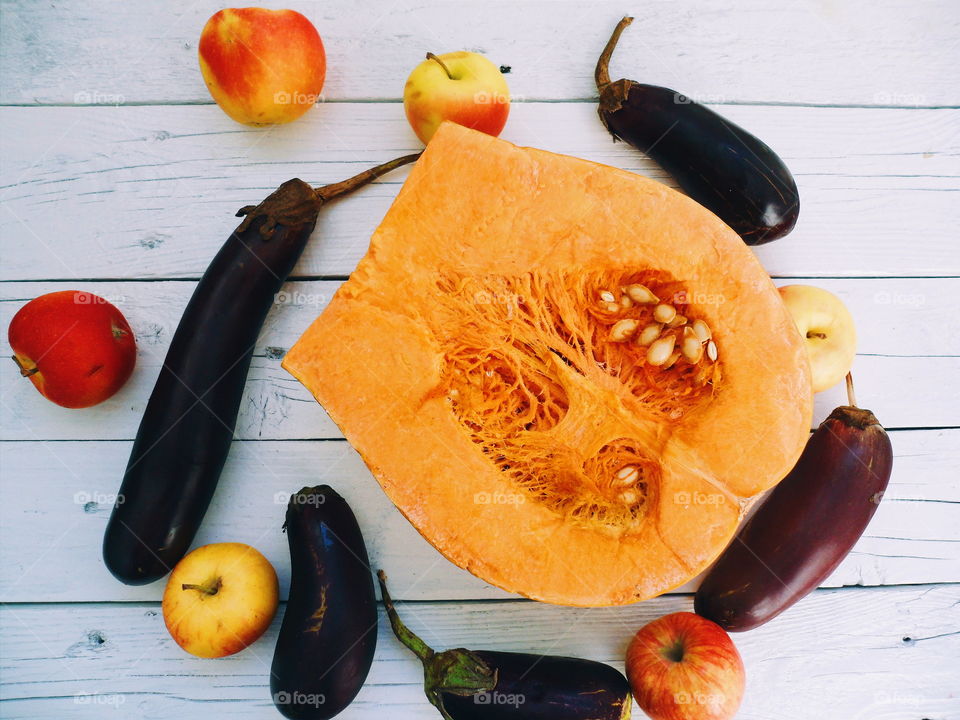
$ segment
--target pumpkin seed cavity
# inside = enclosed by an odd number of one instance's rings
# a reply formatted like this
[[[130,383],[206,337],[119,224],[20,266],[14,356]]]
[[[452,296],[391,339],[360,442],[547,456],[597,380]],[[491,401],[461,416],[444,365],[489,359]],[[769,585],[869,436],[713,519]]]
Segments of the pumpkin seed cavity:
[[[643,521],[659,482],[658,442],[663,442],[663,429],[711,399],[721,379],[716,345],[706,321],[696,317],[696,306],[683,305],[683,315],[659,298],[679,297],[687,288],[660,272],[636,272],[617,277],[612,271],[601,276],[551,273],[476,277],[443,276],[437,283],[439,310],[431,328],[444,345],[443,392],[460,424],[491,462],[510,477],[529,499],[588,527],[604,526],[621,533]],[[570,407],[592,396],[574,387],[585,384],[595,392],[613,391],[625,409],[622,423],[605,407]],[[569,414],[572,422],[611,435],[583,440],[580,435],[557,429]]]

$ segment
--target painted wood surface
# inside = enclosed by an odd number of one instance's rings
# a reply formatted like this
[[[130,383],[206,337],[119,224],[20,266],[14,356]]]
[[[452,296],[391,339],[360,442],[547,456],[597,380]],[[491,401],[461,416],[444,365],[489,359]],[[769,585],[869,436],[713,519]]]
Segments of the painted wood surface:
[[[7,362],[0,367],[0,718],[275,718],[266,683],[279,618],[263,640],[235,657],[209,662],[185,656],[165,633],[158,603],[163,583],[133,589],[112,581],[99,558],[102,533],[142,411],[178,320],[199,275],[235,225],[234,212],[295,175],[321,185],[419,147],[398,103],[405,76],[427,50],[477,49],[507,67],[514,101],[505,139],[570,154],[673,182],[637,150],[611,142],[596,119],[592,73],[596,55],[624,10],[637,14],[613,61],[612,74],[676,88],[759,135],[782,155],[797,177],[804,206],[795,233],[756,252],[778,284],[807,281],[841,295],[858,321],[859,352],[854,369],[859,397],[890,429],[896,457],[891,487],[862,540],[822,588],[766,627],[734,637],[748,668],[748,690],[740,720],[954,720],[960,717],[960,367],[960,159],[960,15],[954,0],[803,0],[787,5],[757,1],[654,2],[632,8],[613,2],[471,0],[368,4],[341,0],[266,4],[297,8],[317,24],[326,44],[329,68],[323,103],[289,127],[253,129],[234,124],[212,105],[197,69],[196,46],[201,26],[220,5],[211,1],[42,3],[1,0],[0,28],[0,326],[36,294],[67,288],[86,289],[116,302],[133,324],[139,344],[138,368],[128,387],[101,407],[68,412],[43,401]],[[689,610],[695,581],[672,594],[628,608],[581,610],[534,604],[487,585],[443,559],[393,508],[359,458],[309,394],[279,367],[279,360],[351,271],[407,173],[403,169],[325,210],[311,245],[272,311],[257,347],[230,460],[196,544],[234,539],[255,544],[277,567],[284,596],[290,579],[286,537],[279,532],[287,495],[307,484],[331,482],[356,509],[374,564],[387,568],[410,624],[438,647],[457,645],[591,657],[620,667],[628,638],[641,624],[672,611]],[[344,720],[437,718],[422,696],[417,663],[389,635],[381,617],[380,645],[370,680]],[[844,399],[838,387],[817,397],[815,423]]]
[[[733,637],[749,671],[745,699],[737,720],[920,720],[947,720],[960,716],[955,659],[960,655],[960,585],[820,591],[762,628]],[[191,717],[275,718],[267,682],[279,619],[260,641],[236,656],[214,661],[191,658],[169,639],[156,603],[63,605],[25,605],[0,607],[0,624],[5,652],[0,667],[5,683],[5,719],[146,717],[157,720]],[[691,610],[691,597],[673,595],[625,608],[589,609],[556,608],[537,603],[409,603],[399,606],[412,629],[437,648],[464,647],[591,657],[621,668],[625,647],[637,628],[665,613]],[[367,682],[354,704],[338,717],[347,720],[371,718],[418,720],[439,717],[422,694],[422,674],[415,658],[395,640],[381,614],[376,659]],[[395,587],[404,587],[399,572],[393,572]]]
[[[907,107],[960,104],[960,84],[955,63],[960,23],[953,0],[802,0],[786,5],[759,0],[679,2],[661,0],[632,5],[613,0],[513,2],[509,0],[477,0],[361,3],[354,0],[272,0],[257,5],[296,8],[315,23],[326,45],[328,69],[324,95],[331,100],[400,99],[407,72],[427,53],[466,49],[485,53],[496,63],[510,67],[511,92],[521,99],[582,100],[595,96],[593,72],[596,59],[617,21],[627,12],[634,12],[637,21],[624,36],[611,71],[617,75],[676,88],[703,102],[834,104]],[[225,5],[212,0],[141,3],[92,0],[82,3],[18,3],[4,2],[0,28],[4,41],[0,55],[0,102],[21,104],[210,103],[197,68],[197,40],[207,18]]]
[[[129,454],[130,442],[59,442],[17,442],[0,444],[4,471],[0,487],[0,525],[7,530],[0,545],[0,567],[4,568],[0,589],[1,601],[154,600],[161,598],[163,582],[136,588],[114,582],[100,560],[101,539]],[[288,497],[302,487],[326,483],[338,490],[355,510],[369,546],[372,562],[393,568],[398,576],[417,581],[406,598],[435,600],[518,597],[489,586],[445,560],[411,526],[391,504],[354,450],[344,441],[235,441],[219,487],[194,545],[227,540],[245,542],[258,548],[274,563],[283,581],[290,575],[287,542],[280,530]],[[860,544],[828,581],[828,585],[878,585],[960,581],[960,524],[956,519],[960,500],[960,429],[892,432],[895,461],[890,490]],[[465,505],[475,502],[473,497],[462,498]]]
[[[960,384],[948,380],[960,375],[960,333],[945,333],[942,329],[955,323],[956,308],[960,306],[960,279],[885,279],[777,280],[778,284],[813,282],[840,295],[857,319],[859,352],[854,368],[859,400],[873,410],[889,428],[945,427],[960,426]],[[6,327],[15,312],[31,297],[57,289],[85,289],[116,304],[132,324],[138,343],[138,366],[130,383],[118,394],[100,406],[68,412],[49,403],[38,402],[33,386],[22,378],[13,362],[0,362],[0,384],[4,389],[0,436],[4,440],[133,439],[182,311],[195,287],[195,282],[65,282],[51,283],[0,283],[0,325]],[[325,306],[341,283],[337,281],[290,282],[279,294],[256,347],[235,436],[242,439],[329,439],[343,436],[309,392],[280,367],[281,358]],[[814,425],[819,424],[836,405],[845,403],[845,390],[840,385],[817,396]],[[897,377],[897,392],[889,392],[890,377]]]
[[[4,131],[0,137],[0,197],[5,211],[0,279],[200,277],[215,252],[236,225],[235,210],[260,200],[293,175],[317,184],[338,181],[371,165],[420,148],[398,104],[350,103],[319,106],[294,124],[264,129],[243,128],[213,106],[6,108],[3,112]],[[772,275],[798,277],[960,276],[957,229],[960,225],[960,110],[769,107],[748,105],[718,107],[728,118],[759,135],[782,155],[796,176],[803,206],[797,228],[786,238],[758,249],[758,255]],[[658,167],[625,143],[613,143],[598,119],[594,103],[526,103],[513,106],[504,137],[514,142],[578,156],[645,174],[672,184]],[[347,276],[367,249],[369,237],[394,198],[407,170],[402,169],[326,209],[295,273],[300,276]]]

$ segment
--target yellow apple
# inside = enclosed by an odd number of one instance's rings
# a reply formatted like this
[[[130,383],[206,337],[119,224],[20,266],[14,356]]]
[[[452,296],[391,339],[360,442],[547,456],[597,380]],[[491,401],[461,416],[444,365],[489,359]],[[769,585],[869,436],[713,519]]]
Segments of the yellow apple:
[[[499,135],[506,123],[510,104],[509,88],[503,75],[497,66],[482,55],[473,52],[459,51],[438,56],[428,53],[426,60],[414,68],[407,80],[404,91],[404,105],[407,118],[418,138],[426,145],[443,120],[449,121],[495,136]]]
[[[277,609],[279,597],[277,576],[273,567],[263,555],[251,546],[240,543],[218,543],[202,546],[187,554],[175,567],[169,578],[162,601],[163,617],[169,633],[184,650],[199,657],[221,657],[238,652],[259,638],[267,629]]]
[[[800,332],[804,336],[811,367],[813,391],[818,392],[828,389],[842,380],[850,370],[856,353],[856,333],[853,318],[843,302],[835,295],[824,289],[807,285],[789,285],[778,289]]]

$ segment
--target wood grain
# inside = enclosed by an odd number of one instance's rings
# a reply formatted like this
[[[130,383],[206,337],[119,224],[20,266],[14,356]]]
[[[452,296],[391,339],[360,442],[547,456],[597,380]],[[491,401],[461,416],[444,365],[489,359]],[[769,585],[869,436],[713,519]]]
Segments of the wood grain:
[[[957,74],[959,20],[952,0],[923,0],[906,7],[898,0],[826,2],[803,0],[786,5],[753,0],[731,3],[721,0],[684,4],[658,0],[634,8],[638,19],[623,38],[611,70],[615,76],[672,87],[704,102],[758,102],[916,106],[960,104],[960,81]],[[348,0],[271,0],[260,5],[297,8],[315,23],[326,45],[328,70],[324,94],[328,99],[400,99],[407,75],[429,50],[436,53],[465,49],[485,53],[493,62],[512,67],[508,79],[514,98],[561,100],[594,97],[593,66],[614,25],[630,7],[614,0],[513,2],[505,0],[430,0],[413,5],[395,2],[363,6]],[[210,103],[198,68],[197,45],[205,20],[224,5],[213,0],[140,3],[91,0],[83,3],[5,3],[0,22],[0,100],[4,103]]]
[[[0,483],[0,527],[5,529],[0,549],[0,602],[155,600],[162,594],[163,582],[141,587],[127,587],[110,578],[100,556],[102,536],[130,450],[129,442],[25,442],[0,443],[0,457],[4,470]],[[345,497],[358,516],[373,561],[411,580],[410,588],[398,587],[399,597],[436,600],[516,597],[491,587],[448,562],[421,537],[390,503],[355,451],[344,441],[235,441],[216,494],[194,545],[225,541],[245,542],[258,548],[276,565],[284,589],[289,577],[287,539],[280,531],[289,494],[307,485],[330,484]],[[960,500],[960,429],[931,431],[903,431],[891,433],[896,460],[889,493],[859,545],[828,581],[827,585],[880,585],[960,581],[958,504]]]
[[[258,201],[294,174],[317,184],[340,180],[378,162],[416,150],[419,146],[396,103],[326,104],[292,125],[253,130],[233,123],[217,107],[0,108],[0,197],[5,231],[0,238],[0,279],[139,278],[199,277],[237,222],[233,216],[238,207]],[[782,155],[797,177],[803,205],[798,226],[788,237],[757,250],[770,273],[783,277],[958,276],[957,229],[960,224],[960,167],[955,160],[960,150],[960,110],[885,110],[751,106],[726,106],[723,114],[759,135]],[[587,158],[667,180],[662,171],[635,149],[610,140],[590,103],[529,103],[516,106],[503,136],[511,141]],[[353,270],[406,174],[405,168],[324,210],[313,239],[295,273],[299,276],[345,276]]]
[[[820,590],[762,628],[733,637],[747,668],[747,691],[737,720],[807,720],[825,718],[852,720],[944,720],[960,715],[960,698],[956,693],[955,659],[960,655],[960,585],[874,589]],[[189,716],[248,718],[278,717],[272,707],[267,679],[280,618],[262,639],[237,655],[216,661],[189,657],[167,636],[158,604],[68,604],[55,606],[15,605],[0,609],[0,633],[5,639],[0,671],[4,718],[70,717],[75,718],[144,717],[175,720]],[[399,608],[412,628],[437,648],[464,647],[589,657],[623,669],[624,648],[638,627],[666,613],[691,610],[690,596],[667,596],[627,608],[585,610],[553,607],[535,603],[408,603]],[[339,718],[409,720],[439,717],[423,697],[421,671],[415,658],[393,637],[381,609],[377,654],[370,675],[356,700]],[[391,583],[398,588],[410,581],[394,570]]]
[[[944,380],[960,374],[960,335],[941,331],[952,324],[960,299],[960,279],[860,279],[778,280],[779,284],[807,281],[837,293],[851,309],[858,326],[859,353],[854,369],[860,402],[874,410],[889,428],[960,426],[960,385]],[[0,416],[0,438],[8,440],[63,439],[132,439],[184,308],[195,286],[194,282],[110,282],[0,283],[0,326],[6,327],[15,312],[33,296],[60,289],[82,288],[114,302],[131,322],[139,344],[138,365],[131,382],[117,395],[97,407],[67,411],[44,400],[9,361],[0,362],[0,385],[5,388]],[[322,310],[341,283],[337,281],[289,282],[269,315],[255,353],[235,434],[241,439],[306,439],[343,438],[341,433],[303,387],[279,366],[283,355]],[[816,396],[815,426],[835,407],[847,401],[842,386]],[[890,378],[896,378],[897,392],[889,392]]]

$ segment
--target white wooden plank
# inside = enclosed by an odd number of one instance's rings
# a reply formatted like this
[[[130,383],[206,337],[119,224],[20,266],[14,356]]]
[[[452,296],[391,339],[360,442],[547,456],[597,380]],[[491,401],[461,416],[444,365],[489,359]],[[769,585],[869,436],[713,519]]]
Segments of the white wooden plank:
[[[129,442],[0,442],[3,471],[0,481],[0,568],[0,602],[155,600],[161,596],[164,582],[142,587],[127,587],[111,579],[100,557],[102,535],[129,453]],[[365,535],[372,561],[417,582],[406,591],[410,599],[512,598],[450,564],[420,536],[387,499],[356,453],[344,441],[235,442],[210,510],[197,537],[197,544],[225,541],[247,542],[257,547],[276,565],[283,588],[289,577],[287,539],[280,531],[288,495],[306,485],[328,483],[342,493],[354,509]],[[860,543],[826,584],[831,585],[882,585],[960,581],[960,524],[956,520],[960,497],[960,430],[934,431],[901,431],[892,433],[896,461],[889,494]]]
[[[418,146],[397,103],[329,104],[295,123],[274,129],[250,129],[234,124],[215,107],[0,108],[0,209],[4,223],[0,246],[4,259],[0,279],[198,277],[236,223],[235,209],[260,199],[293,174],[317,183],[339,180],[379,161],[415,150]],[[797,228],[790,236],[757,250],[760,257],[774,276],[960,276],[957,230],[960,225],[958,152],[960,111],[725,106],[722,112],[760,135],[782,154],[797,176],[803,207]],[[503,136],[511,141],[588,158],[666,180],[664,173],[633,148],[610,140],[590,103],[531,103],[516,106]],[[296,270],[299,275],[347,275],[366,251],[369,236],[388,208],[407,171],[402,170],[323,211],[315,237]]]
[[[689,5],[660,0],[635,8],[638,20],[623,38],[612,69],[615,75],[672,87],[708,102],[763,102],[892,105],[956,105],[960,100],[960,82],[956,77],[958,18],[951,0],[927,0],[907,5],[895,0],[831,3],[803,0],[786,6],[754,0],[735,3],[708,0]],[[508,78],[514,96],[533,99],[588,98],[594,96],[593,66],[614,25],[629,7],[614,0],[513,3],[506,0],[377,4],[364,9],[347,0],[317,2],[274,0],[263,5],[298,9],[313,21],[324,40],[329,61],[325,96],[332,99],[400,98],[406,76],[428,51],[477,50],[512,68]],[[199,73],[196,54],[200,32],[208,17],[223,5],[212,0],[138,4],[95,0],[82,3],[4,3],[0,32],[5,37],[0,56],[0,99],[3,103],[162,102],[194,103],[211,101]]]
[[[960,385],[944,379],[960,375],[960,335],[943,331],[955,324],[954,316],[960,304],[960,279],[799,279],[778,283],[807,282],[824,287],[842,296],[857,320],[860,354],[854,367],[860,402],[874,410],[888,427],[935,427],[960,426]],[[139,344],[138,366],[129,384],[119,394],[99,406],[82,410],[65,410],[42,399],[29,382],[20,378],[14,362],[0,362],[0,383],[5,389],[0,416],[0,438],[8,440],[132,439],[183,310],[195,286],[193,282],[106,282],[85,282],[76,285],[115,302],[131,322]],[[340,283],[329,281],[290,282],[267,321],[257,348],[235,435],[243,439],[293,439],[342,438],[342,434],[302,386],[280,367],[280,359],[326,304]],[[75,283],[10,283],[0,283],[0,327],[7,327],[14,313],[33,297],[46,292],[74,287]],[[814,424],[818,424],[833,408],[846,402],[844,389],[840,386],[817,396]]]
[[[810,720],[814,718],[848,718],[852,720],[889,720],[946,719],[960,715],[960,697],[956,693],[956,659],[960,652],[960,586],[820,590],[765,626],[733,637],[746,666],[747,688],[739,720]],[[270,707],[268,676],[280,619],[257,643],[235,656],[213,661],[188,656],[169,639],[157,604],[16,605],[0,608],[0,633],[4,638],[1,710],[5,718],[105,718],[116,708],[122,717],[186,720],[211,717],[257,718],[278,717]],[[668,596],[627,608],[586,610],[553,607],[537,603],[406,604],[400,607],[412,628],[437,648],[462,647],[588,657],[622,669],[625,646],[638,627],[666,613],[691,610],[690,596]],[[416,659],[393,637],[381,608],[377,654],[370,675],[355,702],[339,717],[349,720],[386,717],[407,720],[439,717],[422,694],[422,672]],[[393,585],[400,588],[406,581],[394,571]]]

